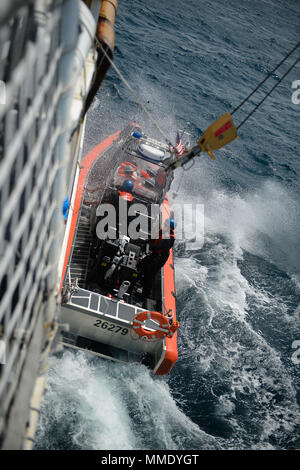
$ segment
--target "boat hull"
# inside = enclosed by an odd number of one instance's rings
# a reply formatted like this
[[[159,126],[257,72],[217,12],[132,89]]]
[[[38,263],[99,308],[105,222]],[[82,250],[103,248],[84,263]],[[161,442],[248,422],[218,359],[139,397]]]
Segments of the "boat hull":
[[[120,134],[119,132],[112,135],[94,148],[82,161],[72,206],[69,223],[60,290],[63,300],[61,308],[61,321],[69,325],[69,331],[64,333],[62,342],[65,346],[89,351],[94,354],[116,361],[127,363],[132,362],[140,362],[146,364],[156,375],[163,375],[169,373],[178,357],[177,344],[177,331],[170,337],[165,336],[157,339],[150,339],[137,336],[132,327],[133,321],[137,315],[146,309],[80,287],[75,289],[68,293],[68,299],[64,295],[64,286],[72,284],[76,275],[70,268],[72,257],[80,229],[80,217],[85,189],[88,184],[88,176],[93,166],[98,164],[100,158],[109,158],[108,154],[118,141]],[[173,253],[170,249],[169,258],[161,270],[162,313],[166,315],[172,311],[173,321],[176,321],[176,301],[174,275]],[[163,222],[170,216],[168,198],[166,195],[160,208]],[[155,329],[155,325],[149,320],[146,324],[146,328]]]

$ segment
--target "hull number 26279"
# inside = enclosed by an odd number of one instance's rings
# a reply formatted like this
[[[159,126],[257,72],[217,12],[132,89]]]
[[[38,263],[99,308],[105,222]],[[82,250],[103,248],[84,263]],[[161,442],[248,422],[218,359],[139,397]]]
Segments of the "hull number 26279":
[[[104,329],[117,333],[122,333],[120,334],[125,335],[127,334],[129,330],[126,328],[122,328],[121,326],[110,323],[106,321],[98,320],[95,321],[94,326],[103,328]]]

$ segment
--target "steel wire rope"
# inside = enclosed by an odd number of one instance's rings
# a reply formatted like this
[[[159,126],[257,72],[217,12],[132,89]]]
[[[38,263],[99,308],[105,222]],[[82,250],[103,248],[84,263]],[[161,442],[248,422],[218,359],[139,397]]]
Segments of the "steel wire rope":
[[[248,101],[253,94],[264,84],[285,61],[298,47],[299,47],[300,43],[299,41],[290,52],[280,61],[272,71],[267,74],[267,75],[255,88],[236,108],[231,112],[231,116],[232,115],[242,107],[244,103]]]
[[[271,89],[261,100],[254,108],[243,120],[237,127],[237,129],[241,128],[244,124],[256,111],[260,106],[266,99],[283,80],[288,74],[295,66],[300,60],[300,57],[296,59],[296,60],[289,68],[280,79]]]

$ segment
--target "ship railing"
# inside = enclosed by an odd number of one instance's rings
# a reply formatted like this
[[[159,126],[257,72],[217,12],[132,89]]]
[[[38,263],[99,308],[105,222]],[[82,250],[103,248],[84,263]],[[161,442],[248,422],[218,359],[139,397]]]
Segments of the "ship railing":
[[[68,180],[74,173],[80,153],[80,140],[82,136],[82,127],[79,122],[81,111],[93,74],[93,40],[96,24],[88,8],[78,0],[56,0],[21,1],[1,0],[0,17],[0,254],[0,339],[5,345],[5,364],[1,366],[0,385],[0,448],[21,449],[26,420],[28,420],[30,399],[36,376],[45,372],[41,351],[48,351],[52,333],[57,327],[57,300],[59,283],[58,264],[65,227],[61,209],[63,201],[69,190]],[[87,53],[90,60],[89,68],[86,64]]]
[[[111,298],[101,294],[84,289],[79,288],[78,290],[71,295],[67,305],[71,307],[78,307],[87,311],[103,315],[114,319],[118,319],[130,323],[132,322],[137,314],[146,310],[141,307],[129,304],[117,299]]]

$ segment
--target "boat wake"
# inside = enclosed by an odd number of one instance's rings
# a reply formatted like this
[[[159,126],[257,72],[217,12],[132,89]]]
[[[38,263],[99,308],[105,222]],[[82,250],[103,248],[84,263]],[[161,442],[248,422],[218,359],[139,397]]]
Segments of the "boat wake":
[[[188,384],[184,392],[186,404],[183,409],[190,418],[209,434],[227,439],[225,448],[243,449],[296,448],[298,444],[295,429],[299,420],[299,378],[297,366],[291,361],[293,341],[299,337],[299,274],[297,270],[299,251],[296,227],[299,223],[299,210],[293,199],[281,185],[267,182],[260,190],[240,196],[233,195],[223,190],[203,191],[202,198],[205,208],[205,228],[204,247],[196,252],[186,250],[184,244],[177,246],[176,271],[177,303],[181,321],[179,341],[181,360],[170,379],[169,386],[174,392],[180,376],[189,377]],[[197,402],[197,406],[191,407],[191,402]],[[187,200],[183,192],[180,199]],[[202,182],[207,185],[207,178]]]

